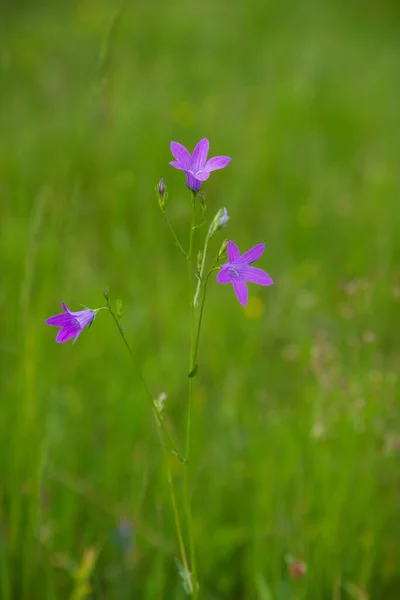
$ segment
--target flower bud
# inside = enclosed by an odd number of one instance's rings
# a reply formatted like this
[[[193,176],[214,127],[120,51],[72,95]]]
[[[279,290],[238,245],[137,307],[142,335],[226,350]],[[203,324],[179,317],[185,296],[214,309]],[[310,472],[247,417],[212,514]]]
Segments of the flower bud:
[[[121,300],[117,299],[115,305],[116,303],[116,313],[118,318],[121,319],[123,315],[123,304]]]
[[[226,239],[225,239],[222,244],[218,253],[217,257],[217,261],[219,261],[223,256],[226,250],[228,244],[228,240]]]
[[[165,184],[163,178],[161,178],[158,184],[158,193],[163,199],[165,192]]]
[[[207,208],[207,206],[205,202],[205,194],[203,190],[200,194],[200,207],[202,220],[205,220],[206,216]]]
[[[214,233],[227,226],[227,223],[230,217],[228,215],[227,210],[228,209],[224,208],[218,211],[213,220],[210,226],[209,233],[210,238]]]
[[[201,268],[203,255],[202,249],[198,251],[197,260],[197,270],[199,274],[201,272]]]
[[[158,396],[158,397],[154,399],[154,404],[158,413],[161,414],[163,410],[165,402],[167,398],[167,394],[165,392],[161,392]]]
[[[156,192],[158,199],[159,205],[162,212],[166,209],[165,208],[167,201],[168,196],[163,178],[162,177],[156,187]]]

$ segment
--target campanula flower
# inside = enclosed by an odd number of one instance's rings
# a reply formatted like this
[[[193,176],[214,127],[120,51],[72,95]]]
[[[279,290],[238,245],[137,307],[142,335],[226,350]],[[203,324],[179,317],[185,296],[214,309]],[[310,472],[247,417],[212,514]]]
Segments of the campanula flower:
[[[65,342],[74,337],[73,345],[83,330],[92,323],[98,310],[87,309],[76,312],[70,311],[64,303],[62,303],[62,307],[65,312],[51,317],[44,322],[52,326],[61,327],[56,337],[56,342],[61,343]]]
[[[230,240],[227,246],[228,262],[223,265],[217,275],[217,281],[222,284],[232,283],[234,290],[239,301],[244,307],[247,303],[248,299],[248,293],[247,282],[249,282],[264,286],[270,285],[274,283],[271,277],[261,269],[251,266],[251,264],[260,258],[264,251],[265,244],[258,244],[243,254],[242,256],[237,246]]]
[[[217,156],[207,160],[209,148],[209,143],[208,139],[204,138],[197,143],[192,155],[189,152],[184,146],[179,143],[172,141],[170,146],[172,154],[176,160],[169,163],[175,168],[185,172],[189,189],[196,193],[200,189],[202,182],[208,179],[212,171],[224,168],[230,163],[231,158],[226,156]]]

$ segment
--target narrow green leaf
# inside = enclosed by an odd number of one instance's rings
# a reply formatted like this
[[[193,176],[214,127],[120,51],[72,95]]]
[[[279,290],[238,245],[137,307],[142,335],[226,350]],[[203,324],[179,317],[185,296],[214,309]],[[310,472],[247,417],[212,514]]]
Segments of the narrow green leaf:
[[[175,561],[178,571],[179,575],[182,581],[183,588],[185,592],[188,596],[191,596],[191,586],[189,581],[184,567],[180,561],[176,558],[175,557]]]
[[[273,600],[273,597],[271,589],[267,583],[263,575],[259,572],[256,574],[255,581],[258,593],[258,596],[259,600]]]

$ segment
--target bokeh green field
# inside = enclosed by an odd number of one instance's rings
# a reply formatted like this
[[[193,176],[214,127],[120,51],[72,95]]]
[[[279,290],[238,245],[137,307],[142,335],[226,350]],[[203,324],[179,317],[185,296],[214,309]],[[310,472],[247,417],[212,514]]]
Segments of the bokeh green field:
[[[181,238],[187,240],[190,205],[183,174],[169,167],[171,139],[192,148],[201,137],[209,137],[212,153],[232,156],[232,163],[204,184],[210,217],[223,205],[231,215],[230,227],[212,242],[215,254],[225,234],[243,250],[265,240],[267,249],[259,263],[277,282],[271,288],[252,288],[249,308],[242,310],[230,286],[210,285],[195,384],[191,493],[202,596],[203,600],[397,600],[400,596],[400,422],[399,411],[400,321],[400,20],[396,3],[285,1],[127,2],[122,11],[114,1],[3,4],[0,22],[0,310],[0,600],[112,599],[179,600],[185,597],[173,558],[179,556],[163,458],[146,398],[112,321],[104,311],[75,344],[55,345],[55,330],[43,324],[65,301],[72,310],[103,306],[102,288],[124,301],[124,329],[154,394],[167,391],[166,418],[179,440],[183,442],[186,401],[189,322],[185,263],[163,222],[153,190],[161,176],[169,187],[169,215]],[[289,578],[287,555],[307,563],[307,573],[297,581]],[[181,464],[176,460],[173,476],[180,496]]]

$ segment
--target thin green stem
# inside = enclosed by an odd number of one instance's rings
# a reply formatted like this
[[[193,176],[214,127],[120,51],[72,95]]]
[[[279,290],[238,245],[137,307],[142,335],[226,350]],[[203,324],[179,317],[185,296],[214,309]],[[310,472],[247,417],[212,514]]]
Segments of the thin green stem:
[[[136,361],[131,348],[126,338],[120,322],[112,309],[108,295],[105,293],[107,307],[114,320],[126,348],[135,366],[147,396],[150,400],[153,413],[160,428],[170,444],[170,448],[167,448],[164,443],[162,444],[167,468],[167,478],[174,515],[175,526],[177,534],[182,562],[185,570],[187,579],[190,587],[192,585],[182,533],[182,528],[179,516],[175,492],[173,484],[171,466],[170,462],[171,458],[168,454],[167,450],[171,452],[175,455],[185,464],[185,460],[180,455],[175,444],[166,428],[161,416],[160,412],[154,402],[153,397],[141,371]]]
[[[167,429],[163,420],[160,412],[154,402],[154,400],[150,390],[145,380],[141,370],[136,361],[134,355],[126,338],[123,329],[119,320],[111,307],[109,299],[106,298],[108,309],[113,318],[127,350],[137,371],[138,376],[150,402],[152,411],[157,423],[169,445],[169,450],[182,462],[186,461],[179,452],[175,443]]]
[[[212,272],[212,268],[208,273],[204,283],[203,292],[199,315],[195,340],[194,350],[193,363],[196,364],[200,335],[200,333],[202,322],[204,308],[206,295],[207,286],[210,276]]]
[[[188,258],[188,255],[181,244],[173,227],[167,216],[166,212],[163,209],[162,213],[165,221],[170,230],[173,237],[177,246],[186,258]]]
[[[206,258],[208,246],[208,244],[210,237],[210,232],[208,232],[206,236],[203,251],[201,264],[199,276],[196,290],[193,303],[195,308],[196,306],[197,308],[201,288]]]
[[[170,462],[170,458],[166,455],[167,473],[167,479],[169,487],[174,516],[176,530],[179,544],[182,561],[185,570],[186,576],[190,589],[192,584],[190,574],[183,538],[181,525],[179,517],[179,513],[177,505],[176,497],[172,479],[172,474]]]
[[[195,223],[195,194],[193,194],[192,203],[192,214],[190,232],[189,244],[189,248],[187,257],[188,267],[188,275],[190,306],[190,356],[189,367],[190,371],[194,368],[193,362],[194,348],[193,344],[194,340],[195,320],[194,306],[193,297],[193,263],[192,259],[193,251],[193,246]]]
[[[184,494],[184,506],[188,531],[191,566],[191,580],[192,596],[194,600],[197,600],[198,596],[197,568],[196,563],[193,528],[193,521],[189,493],[189,462],[190,452],[191,430],[193,395],[193,377],[189,376],[188,381],[188,399],[187,414],[186,437],[183,490]],[[189,242],[189,248],[187,257],[188,267],[188,279],[190,306],[190,349],[189,374],[193,372],[194,367],[195,339],[195,317],[193,297],[193,247],[196,212],[196,196],[193,192],[192,199],[192,211]]]

